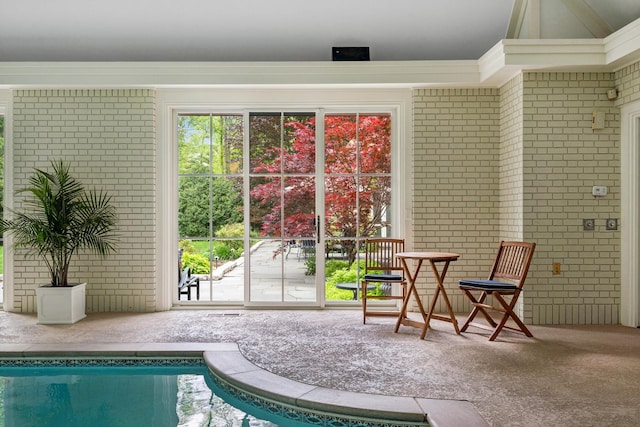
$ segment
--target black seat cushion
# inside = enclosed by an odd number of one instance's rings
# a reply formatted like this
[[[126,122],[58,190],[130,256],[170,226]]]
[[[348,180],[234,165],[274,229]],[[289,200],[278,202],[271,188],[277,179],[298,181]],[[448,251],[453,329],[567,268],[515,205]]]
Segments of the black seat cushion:
[[[377,282],[385,282],[394,281],[398,282],[403,281],[403,280],[402,276],[395,274],[366,274],[363,279],[366,281]]]
[[[491,280],[459,280],[459,286],[463,288],[492,291],[503,290],[505,291],[516,290],[517,286],[513,284],[504,282],[500,282]]]

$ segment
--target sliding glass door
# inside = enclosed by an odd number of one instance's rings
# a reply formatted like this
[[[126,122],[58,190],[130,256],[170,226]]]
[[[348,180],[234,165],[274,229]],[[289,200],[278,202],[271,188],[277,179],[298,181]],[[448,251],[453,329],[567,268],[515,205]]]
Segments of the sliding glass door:
[[[325,114],[320,111],[255,111],[232,114],[200,113],[182,113],[178,115],[178,193],[179,265],[176,271],[176,282],[187,266],[200,279],[198,290],[175,296],[177,304],[239,304],[255,306],[321,306],[326,302],[352,305],[358,293],[348,287],[358,284],[360,273],[358,267],[365,238],[375,236],[391,236],[391,115],[387,113],[364,114],[358,113]]]

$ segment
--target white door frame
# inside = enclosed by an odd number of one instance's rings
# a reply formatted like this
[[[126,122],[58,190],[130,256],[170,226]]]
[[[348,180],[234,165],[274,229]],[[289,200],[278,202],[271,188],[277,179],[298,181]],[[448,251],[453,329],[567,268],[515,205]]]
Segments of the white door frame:
[[[394,123],[394,134],[397,139],[392,156],[397,172],[397,188],[411,188],[412,166],[411,160],[412,124],[412,90],[403,88],[383,89],[361,88],[294,88],[290,89],[240,88],[201,88],[195,89],[168,88],[156,90],[157,128],[156,183],[157,224],[156,231],[157,262],[156,277],[156,310],[161,311],[172,309],[175,272],[173,266],[177,265],[177,208],[177,148],[172,144],[177,133],[174,116],[182,109],[198,108],[217,111],[245,110],[288,109],[293,112],[302,108],[313,110],[324,107],[334,110],[357,109],[362,111],[379,107],[393,109],[398,120]],[[411,228],[412,217],[410,193],[395,191],[392,204],[398,207],[398,234],[402,235]],[[406,246],[411,247],[411,233],[407,233]]]
[[[621,239],[621,282],[620,315],[621,323],[626,326],[636,327],[640,326],[640,268],[638,264],[640,257],[640,165],[640,100],[621,107],[621,224],[622,228]]]

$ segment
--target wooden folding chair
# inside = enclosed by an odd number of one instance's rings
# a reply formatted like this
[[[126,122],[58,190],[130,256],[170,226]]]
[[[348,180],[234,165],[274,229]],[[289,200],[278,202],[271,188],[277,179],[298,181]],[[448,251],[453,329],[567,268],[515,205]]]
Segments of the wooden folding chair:
[[[403,268],[400,260],[396,258],[395,254],[404,251],[404,240],[392,238],[377,238],[373,239],[367,239],[365,243],[365,270],[361,282],[361,300],[363,312],[363,323],[366,323],[367,316],[399,316],[400,311],[378,310],[372,310],[367,305],[368,300],[403,300],[406,295],[406,281]],[[367,291],[373,283],[377,285],[378,293],[374,295],[368,295]],[[394,294],[393,289],[393,285],[400,285],[401,291]]]
[[[500,245],[489,276],[487,280],[462,280],[458,283],[460,288],[467,296],[473,305],[473,309],[461,329],[462,333],[472,326],[493,331],[489,341],[494,341],[503,328],[523,333],[529,337],[533,336],[514,311],[515,307],[525,282],[536,244],[524,242],[502,241]],[[502,313],[501,319],[497,323],[486,310],[492,310]],[[489,325],[472,322],[478,313],[482,314]],[[485,302],[488,296],[492,296],[499,305],[492,305]],[[510,318],[516,323],[517,327],[505,326]],[[473,295],[480,291],[478,299]]]

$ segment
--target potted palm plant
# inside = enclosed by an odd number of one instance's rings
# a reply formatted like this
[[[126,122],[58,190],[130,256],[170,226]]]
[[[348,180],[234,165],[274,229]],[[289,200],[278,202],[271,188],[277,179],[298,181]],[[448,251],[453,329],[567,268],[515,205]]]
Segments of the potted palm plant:
[[[86,283],[69,284],[68,276],[71,260],[78,251],[86,250],[104,257],[115,250],[116,237],[114,230],[117,220],[115,208],[111,204],[111,196],[105,191],[88,190],[69,173],[69,165],[61,160],[51,162],[53,172],[35,169],[28,186],[16,193],[30,193],[24,202],[25,212],[11,211],[13,218],[1,220],[1,231],[10,233],[14,238],[13,245],[15,249],[21,248],[26,249],[26,255],[41,258],[47,266],[51,282],[36,289],[38,318],[38,323],[74,323],[85,317],[85,293]]]

